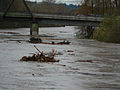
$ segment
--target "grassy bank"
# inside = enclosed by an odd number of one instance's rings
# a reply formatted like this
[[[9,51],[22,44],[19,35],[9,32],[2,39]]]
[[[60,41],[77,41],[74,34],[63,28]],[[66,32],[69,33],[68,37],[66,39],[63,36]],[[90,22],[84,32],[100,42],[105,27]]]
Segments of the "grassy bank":
[[[120,43],[120,16],[110,16],[106,18],[102,23],[99,29],[94,31],[93,35],[93,39],[94,39],[104,42],[116,43]]]

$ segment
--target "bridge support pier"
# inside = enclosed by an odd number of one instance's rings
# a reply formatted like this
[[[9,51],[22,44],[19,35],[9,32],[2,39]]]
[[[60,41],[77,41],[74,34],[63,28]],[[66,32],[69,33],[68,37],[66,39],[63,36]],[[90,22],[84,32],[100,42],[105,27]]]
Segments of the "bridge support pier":
[[[37,37],[39,33],[39,29],[38,24],[32,24],[32,25],[30,29],[30,35],[33,37]]]
[[[39,37],[39,28],[38,24],[34,23],[34,25],[33,23],[30,29],[30,42],[33,43],[41,43],[42,41]]]

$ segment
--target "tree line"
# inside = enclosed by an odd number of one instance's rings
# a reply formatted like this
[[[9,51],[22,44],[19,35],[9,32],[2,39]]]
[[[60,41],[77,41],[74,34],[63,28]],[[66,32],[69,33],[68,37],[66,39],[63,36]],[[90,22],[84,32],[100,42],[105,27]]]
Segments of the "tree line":
[[[83,3],[82,4],[80,8],[77,13],[82,14],[88,15],[93,14],[98,14],[105,15],[107,13],[112,13],[113,10],[119,10],[120,8],[120,0],[82,0]]]
[[[105,18],[101,24],[99,28],[100,29],[95,30],[93,34],[93,38],[103,42],[118,43],[120,43],[120,0],[101,0],[101,3],[99,3],[101,6],[98,6],[97,0],[96,0],[96,4],[94,6],[94,1],[92,5],[91,3],[92,10],[91,8],[91,12],[97,14],[95,13],[100,14],[101,14],[105,16]],[[96,11],[94,10],[97,9]],[[90,0],[92,1],[94,0]],[[100,0],[98,1],[100,2]]]
[[[42,0],[42,2],[32,2],[28,0],[26,0],[26,2],[28,6],[31,11],[31,12],[38,13],[42,13],[57,14],[62,14],[67,15],[65,14],[69,15],[67,14],[71,15],[74,15],[76,11],[78,8],[69,8],[66,4],[62,3],[56,3],[56,0]],[[27,10],[23,2],[23,0],[14,0],[14,2],[11,7],[9,11],[18,12],[27,12]],[[2,6],[0,6],[2,10],[0,10],[1,11],[5,11],[6,9],[9,5],[12,0],[3,0],[5,1],[1,2],[0,3],[2,3]]]
[[[58,4],[57,5],[56,0],[42,0],[42,2],[32,2],[28,0],[25,0],[28,6],[32,12],[41,13],[47,13],[52,14],[50,13],[63,14],[76,15],[80,14],[87,15],[96,14],[105,15],[107,13],[111,13],[116,10],[117,11],[119,12],[120,4],[120,0],[82,0],[82,5],[81,3],[80,7],[75,9],[66,7],[66,4]],[[16,11],[22,12],[26,12],[26,8],[24,4],[23,5],[23,0],[14,0],[14,2],[10,9],[10,11],[13,11],[18,12]],[[12,0],[0,0],[0,11],[5,11],[6,9],[9,5]]]

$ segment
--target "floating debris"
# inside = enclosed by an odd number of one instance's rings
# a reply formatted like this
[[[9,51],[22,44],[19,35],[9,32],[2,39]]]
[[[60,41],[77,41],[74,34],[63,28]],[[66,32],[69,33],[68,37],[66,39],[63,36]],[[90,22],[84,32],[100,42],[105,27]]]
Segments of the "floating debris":
[[[50,55],[46,55],[42,52],[34,45],[35,49],[36,48],[39,53],[35,54],[32,55],[34,56],[24,56],[19,60],[22,61],[31,61],[44,62],[59,62],[59,60],[57,60],[54,58],[55,56],[56,55],[54,50],[52,51]]]
[[[14,32],[0,32],[0,33],[7,34],[18,34],[20,33]]]
[[[32,39],[31,37],[29,42],[32,43],[37,44],[41,43],[39,44],[44,44],[57,45],[63,45],[65,44],[70,45],[68,44],[72,43],[67,40],[65,40],[61,42],[57,42],[57,43],[53,41],[51,42],[43,42],[42,39],[38,38],[36,38],[32,37]]]
[[[65,66],[67,65],[61,64],[56,64],[55,65],[61,66]]]
[[[78,60],[76,61],[74,62],[88,62],[93,63],[93,60]]]
[[[31,37],[29,42],[32,43],[42,43],[42,42],[41,38]]]
[[[67,50],[67,52],[75,52],[72,50]]]
[[[72,43],[67,40],[65,40],[62,42],[56,43],[59,44],[68,44]]]

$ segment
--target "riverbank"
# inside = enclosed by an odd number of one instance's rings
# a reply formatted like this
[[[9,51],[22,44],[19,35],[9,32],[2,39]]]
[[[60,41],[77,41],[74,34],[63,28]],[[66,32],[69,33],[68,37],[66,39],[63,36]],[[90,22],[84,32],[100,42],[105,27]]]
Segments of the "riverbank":
[[[109,17],[108,17],[102,22],[101,27],[97,30],[94,31],[93,35],[93,39],[95,39],[103,42],[114,43],[120,43],[120,16],[111,16]]]

